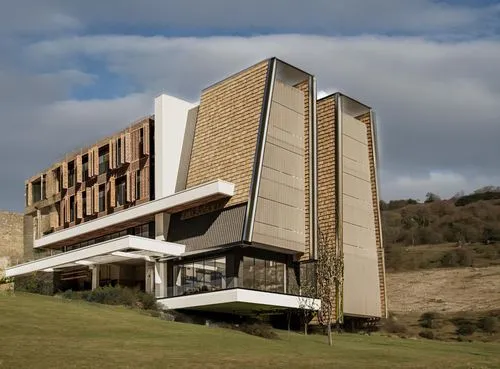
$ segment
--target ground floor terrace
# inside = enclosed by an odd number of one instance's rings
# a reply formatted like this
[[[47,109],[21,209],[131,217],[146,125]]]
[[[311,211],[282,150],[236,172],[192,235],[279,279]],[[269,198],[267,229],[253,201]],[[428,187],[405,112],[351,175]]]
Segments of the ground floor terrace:
[[[301,263],[296,260],[296,256],[268,250],[251,245],[236,244],[197,252],[185,253],[183,245],[128,234],[63,252],[9,268],[6,273],[8,277],[21,278],[34,272],[45,273],[53,279],[54,292],[89,290],[108,285],[135,288],[155,295],[161,305],[167,309],[182,309],[239,314],[278,313],[286,309],[299,309],[306,306],[312,309],[319,309],[320,301],[313,298],[315,291],[303,289],[301,285],[310,285],[315,276],[314,263]]]

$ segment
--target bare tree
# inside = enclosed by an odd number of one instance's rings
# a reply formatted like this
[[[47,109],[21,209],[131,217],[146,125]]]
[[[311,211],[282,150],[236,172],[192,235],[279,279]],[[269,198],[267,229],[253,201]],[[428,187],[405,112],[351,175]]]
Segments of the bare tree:
[[[299,301],[299,308],[304,327],[304,334],[307,335],[308,333],[308,326],[309,322],[313,319],[316,314],[317,307],[315,303],[315,299],[317,298],[317,290],[314,279],[305,277],[307,278],[301,280],[300,292]]]
[[[318,294],[321,299],[321,309],[319,315],[320,323],[327,326],[328,332],[328,342],[330,346],[333,344],[332,337],[332,324],[335,323],[338,329],[343,322],[343,288],[344,262],[342,246],[335,242],[333,238],[319,230],[317,271]]]

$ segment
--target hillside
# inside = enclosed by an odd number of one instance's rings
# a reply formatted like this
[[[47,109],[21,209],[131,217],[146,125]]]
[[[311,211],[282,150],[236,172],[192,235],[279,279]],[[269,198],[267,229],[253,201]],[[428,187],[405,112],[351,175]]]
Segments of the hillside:
[[[500,309],[500,266],[482,268],[462,268],[432,269],[394,273],[387,273],[387,286],[389,297],[389,310],[393,312],[424,312],[428,311],[445,312],[474,311],[484,311]]]
[[[386,266],[388,271],[399,271],[432,268],[437,267],[466,267],[470,266],[481,267],[492,265],[500,265],[500,193],[498,187],[489,186],[468,195],[456,196],[452,199],[442,200],[436,195],[429,193],[425,202],[421,203],[412,199],[394,200],[380,203],[384,244],[386,255]],[[419,245],[428,245],[428,248],[414,247]]]
[[[0,368],[51,368],[60,367],[83,368],[162,368],[175,367],[198,368],[301,368],[324,367],[347,368],[423,368],[443,366],[449,368],[494,368],[500,366],[499,345],[494,343],[452,343],[423,340],[406,340],[375,335],[367,336],[349,334],[335,335],[333,348],[329,347],[324,336],[280,333],[281,340],[269,340],[230,330],[163,321],[125,308],[105,306],[26,294],[0,295],[0,330],[2,334],[2,344],[0,348]]]

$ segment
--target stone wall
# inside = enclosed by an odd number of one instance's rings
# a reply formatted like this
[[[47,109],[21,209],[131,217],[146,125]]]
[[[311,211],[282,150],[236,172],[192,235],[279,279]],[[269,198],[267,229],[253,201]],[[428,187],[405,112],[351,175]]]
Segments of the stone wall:
[[[20,262],[23,256],[23,215],[18,213],[0,211],[0,258],[4,260],[8,259],[10,264],[14,264]]]

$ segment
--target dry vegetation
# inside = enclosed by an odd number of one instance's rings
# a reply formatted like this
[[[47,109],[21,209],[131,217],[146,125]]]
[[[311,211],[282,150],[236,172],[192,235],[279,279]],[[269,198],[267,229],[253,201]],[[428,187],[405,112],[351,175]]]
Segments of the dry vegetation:
[[[428,311],[447,312],[470,311],[485,311],[500,308],[500,266],[482,268],[468,268],[434,269],[394,273],[387,273],[387,284],[389,300],[389,310],[396,312],[423,312]]]

